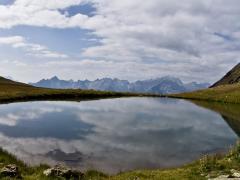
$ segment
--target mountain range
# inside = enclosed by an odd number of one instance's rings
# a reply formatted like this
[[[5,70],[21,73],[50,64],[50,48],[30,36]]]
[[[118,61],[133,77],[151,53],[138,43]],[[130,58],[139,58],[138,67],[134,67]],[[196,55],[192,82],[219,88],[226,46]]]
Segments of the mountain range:
[[[223,85],[233,84],[240,83],[240,63],[238,63],[235,67],[228,72],[224,77],[213,85],[210,87],[215,87]]]
[[[168,76],[160,78],[153,79],[140,81],[132,82],[125,80],[107,78],[99,79],[92,81],[86,80],[82,81],[80,80],[76,81],[70,80],[62,80],[55,76],[53,78],[40,80],[39,82],[33,83],[29,83],[32,85],[38,87],[50,88],[65,89],[91,89],[103,91],[126,92],[152,93],[159,94],[166,94],[186,92],[207,88],[211,85],[207,83],[199,83],[195,82],[189,83],[184,83],[179,79],[174,77]]]

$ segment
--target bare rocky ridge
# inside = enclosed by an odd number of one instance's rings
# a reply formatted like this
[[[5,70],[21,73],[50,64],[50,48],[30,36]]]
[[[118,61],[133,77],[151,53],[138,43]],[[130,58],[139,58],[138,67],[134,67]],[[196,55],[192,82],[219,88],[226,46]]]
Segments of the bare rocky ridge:
[[[167,94],[185,92],[208,88],[211,85],[207,83],[198,83],[194,82],[188,83],[184,83],[179,79],[174,77],[168,76],[160,78],[131,82],[124,80],[107,78],[99,79],[93,81],[85,80],[86,81],[61,80],[56,76],[50,79],[44,79],[36,83],[32,83],[31,85],[39,87],[49,88],[68,89],[70,88],[75,89],[91,89],[103,91],[123,92],[146,93],[163,94]]]

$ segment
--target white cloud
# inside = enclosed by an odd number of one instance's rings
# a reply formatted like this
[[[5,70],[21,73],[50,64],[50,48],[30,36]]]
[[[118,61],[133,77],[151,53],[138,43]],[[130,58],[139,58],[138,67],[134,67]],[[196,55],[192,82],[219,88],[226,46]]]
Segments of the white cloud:
[[[14,4],[15,6],[26,7],[35,7],[35,8],[40,10],[43,9],[53,9],[51,10],[57,9],[61,9],[66,8],[70,6],[78,5],[82,3],[86,2],[86,0],[69,0],[65,1],[53,0],[40,0],[42,1],[36,0],[16,0]]]
[[[183,79],[186,83],[194,80],[201,82],[207,81],[203,77],[207,77],[207,80],[208,81],[213,82],[217,77],[221,77],[226,70],[226,64],[217,67],[214,71],[206,64],[200,64],[197,66],[188,62],[178,62],[172,63],[164,62],[163,64],[153,63],[148,64],[135,62],[117,61],[118,62],[100,60],[96,61],[87,59],[79,61],[77,60],[55,61],[46,62],[42,61],[34,61],[34,63],[23,62],[20,60],[10,60],[0,61],[0,71],[2,76],[9,76],[14,77],[15,80],[26,82],[34,82],[38,81],[43,78],[47,79],[56,75],[61,79],[86,80],[84,79],[94,80],[98,78],[110,77],[124,79],[132,81],[149,79],[153,78],[160,77],[170,74],[173,76]],[[215,76],[211,76],[214,72]],[[174,71],[169,71],[174,68]],[[210,66],[214,66],[212,63]],[[229,69],[232,67],[228,67]],[[22,70],[24,67],[24,71]]]
[[[32,0],[34,1],[26,0],[16,0],[13,4],[8,6],[0,5],[0,28],[10,28],[14,26],[20,25],[43,26],[59,28],[76,27],[80,27],[80,24],[86,20],[87,16],[80,14],[76,14],[78,15],[68,18],[66,14],[61,14],[57,9],[62,9],[70,6],[77,5],[84,2],[81,0],[59,1],[55,0],[48,1],[46,0],[42,1]]]
[[[139,3],[139,0],[71,0],[67,1],[47,0],[42,1],[34,0],[16,0],[12,5],[4,6],[0,6],[0,28],[11,28],[20,25],[24,25],[55,28],[71,28],[76,27],[90,30],[95,35],[100,38],[100,45],[96,45],[92,47],[83,49],[82,54],[87,58],[126,63],[135,63],[139,66],[149,68],[149,63],[154,62],[161,72],[166,72],[166,67],[169,74],[176,71],[176,65],[178,72],[178,76],[186,77],[191,75],[195,80],[204,78],[198,71],[205,72],[207,68],[210,79],[206,78],[202,81],[214,81],[221,77],[227,70],[239,61],[240,57],[239,49],[240,33],[240,0],[203,0],[199,1],[193,0],[184,0],[180,3],[176,0],[150,0]],[[84,4],[85,3],[91,3],[96,9],[95,15],[89,17],[81,13],[71,16],[59,12],[59,9],[64,9],[68,7]],[[46,51],[40,55],[52,57],[58,57],[59,54]],[[215,32],[231,37],[233,40],[229,40],[216,36]],[[135,69],[133,73],[140,71]],[[152,75],[157,76],[160,72]]]
[[[7,37],[0,37],[0,45],[9,45],[13,47],[14,48],[20,48],[24,49],[27,53],[27,54],[38,57],[53,58],[67,58],[68,56],[64,54],[52,51],[50,51],[47,47],[37,44],[35,44],[27,42],[25,38],[21,36],[9,36]]]
[[[10,37],[0,37],[0,44],[10,45],[19,44],[23,43],[24,39],[23,37],[19,36],[12,36]]]

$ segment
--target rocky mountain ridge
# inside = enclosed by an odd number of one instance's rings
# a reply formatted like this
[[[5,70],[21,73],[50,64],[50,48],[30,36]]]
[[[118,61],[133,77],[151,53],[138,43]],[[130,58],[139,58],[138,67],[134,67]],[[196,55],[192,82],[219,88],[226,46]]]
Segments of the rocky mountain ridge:
[[[70,89],[68,88],[77,89],[91,89],[104,91],[127,92],[139,92],[144,93],[167,94],[174,93],[187,92],[207,88],[211,84],[205,83],[198,83],[194,82],[185,84],[180,79],[173,77],[169,76],[165,76],[165,77],[147,80],[132,82],[125,80],[107,78],[97,79],[93,81],[85,80],[80,80],[76,81],[70,80],[61,80],[56,76],[49,79],[43,79],[36,83],[31,83],[31,85],[39,87],[51,88],[64,89]]]

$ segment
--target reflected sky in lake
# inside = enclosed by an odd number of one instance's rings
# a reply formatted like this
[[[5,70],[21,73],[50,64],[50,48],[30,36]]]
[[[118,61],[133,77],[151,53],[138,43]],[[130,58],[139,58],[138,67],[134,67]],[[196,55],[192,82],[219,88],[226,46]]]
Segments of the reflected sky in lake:
[[[66,164],[71,167],[83,170],[90,169],[96,169],[108,173],[117,173],[121,171],[125,171],[137,169],[143,169],[162,168],[179,166],[199,158],[204,154],[220,152],[225,152],[230,146],[235,144],[237,136],[234,132],[219,114],[203,108],[186,101],[169,99],[153,98],[123,98],[119,99],[109,99],[93,101],[75,102],[34,102],[0,105],[0,143],[2,148],[28,163],[34,165],[42,163],[46,163],[53,165],[60,163]]]

